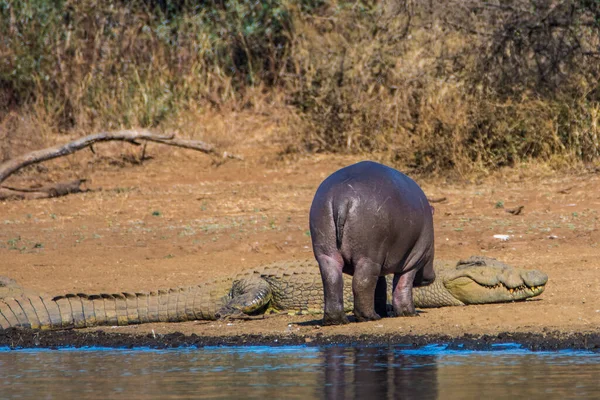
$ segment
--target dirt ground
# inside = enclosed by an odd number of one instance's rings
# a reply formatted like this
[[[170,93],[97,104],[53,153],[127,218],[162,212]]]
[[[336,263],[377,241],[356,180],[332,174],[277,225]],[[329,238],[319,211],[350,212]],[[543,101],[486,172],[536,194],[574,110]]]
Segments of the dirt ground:
[[[10,178],[7,185],[27,185],[36,179],[65,180],[75,176],[91,178],[91,192],[54,199],[0,202],[0,275],[10,276],[26,287],[55,295],[73,292],[116,292],[184,286],[274,261],[312,257],[307,216],[312,197],[319,183],[331,172],[365,157],[319,155],[280,160],[275,147],[265,147],[263,143],[241,143],[231,149],[246,156],[244,161],[230,160],[217,166],[206,154],[151,144],[147,152],[154,157],[140,165],[115,156],[107,158],[83,154],[69,160],[59,160]],[[179,332],[204,336],[269,335],[302,334],[305,338],[342,335],[447,335],[515,333],[598,333],[600,324],[600,290],[599,231],[600,181],[597,173],[557,174],[524,167],[503,171],[476,182],[415,177],[430,198],[447,198],[435,205],[436,258],[454,260],[477,254],[490,256],[520,267],[542,269],[550,278],[545,293],[533,300],[519,303],[428,309],[413,318],[387,318],[377,322],[353,323],[343,326],[321,327],[320,317],[277,315],[254,321],[170,323],[90,329],[121,333],[160,334]],[[512,215],[505,210],[524,205],[521,215]],[[497,234],[510,235],[506,241],[492,237]],[[120,145],[111,149],[119,154]]]

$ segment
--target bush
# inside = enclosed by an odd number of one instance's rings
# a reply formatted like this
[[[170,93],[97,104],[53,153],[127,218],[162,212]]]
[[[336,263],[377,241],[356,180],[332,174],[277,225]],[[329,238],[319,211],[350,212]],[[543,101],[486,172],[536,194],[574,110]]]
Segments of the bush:
[[[300,20],[292,57],[297,66],[294,91],[296,102],[304,113],[309,126],[305,138],[308,148],[319,151],[387,151],[399,162],[424,171],[451,169],[495,168],[528,159],[547,159],[556,155],[590,161],[598,157],[598,123],[600,63],[600,25],[599,2],[553,2],[537,0],[516,0],[508,2],[460,1],[408,3],[391,11],[377,4],[363,7],[346,7],[342,2],[317,17],[310,15]]]
[[[343,152],[384,152],[393,160],[423,171],[489,169],[527,159],[548,159],[556,156],[594,162],[599,156],[598,131],[600,103],[600,2],[596,0],[516,0],[502,1],[448,0],[379,2],[302,0],[226,1],[109,0],[99,3],[88,0],[0,0],[0,122],[9,112],[34,113],[59,131],[90,130],[135,126],[157,126],[185,110],[236,104],[241,107],[253,104],[245,93],[276,93],[294,107],[303,122],[287,140],[310,151]]]
[[[0,52],[5,55],[0,66],[2,109],[38,104],[62,130],[77,126],[84,129],[135,125],[154,126],[189,105],[199,101],[218,103],[234,97],[247,86],[261,82],[276,83],[280,60],[286,47],[289,16],[278,1],[253,2],[240,0],[198,3],[194,2],[107,1],[31,0],[20,2],[8,0],[0,0],[0,35],[8,40],[0,42]]]

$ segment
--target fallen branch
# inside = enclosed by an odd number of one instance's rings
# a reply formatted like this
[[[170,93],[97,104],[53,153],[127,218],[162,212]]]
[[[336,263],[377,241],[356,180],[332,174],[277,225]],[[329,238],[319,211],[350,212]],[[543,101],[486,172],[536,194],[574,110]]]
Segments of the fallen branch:
[[[0,188],[0,200],[25,200],[58,197],[73,193],[80,193],[89,191],[89,189],[84,189],[80,186],[88,180],[84,179],[78,179],[72,181],[55,184],[37,188],[26,188],[24,189],[8,187],[4,186]]]
[[[0,165],[0,184],[17,171],[27,166],[71,154],[77,151],[88,147],[93,150],[92,145],[98,142],[111,141],[124,141],[136,145],[140,145],[139,141],[143,140],[200,151],[209,154],[217,154],[214,145],[197,140],[190,140],[175,138],[173,134],[167,135],[158,135],[145,130],[125,130],[116,132],[106,132],[90,135],[65,144],[31,152],[8,161]],[[9,199],[36,199],[62,196],[73,193],[88,191],[88,189],[81,189],[81,184],[85,182],[85,178],[69,182],[59,183],[39,188],[23,189],[0,186],[0,200]],[[222,157],[243,160],[241,156],[223,152]]]
[[[185,148],[197,150],[212,154],[217,154],[214,146],[210,144],[201,141],[195,140],[180,139],[175,137],[165,140],[161,139],[153,140],[156,142],[170,145]],[[229,158],[234,159],[243,160],[243,157],[225,151],[222,155],[223,158]]]

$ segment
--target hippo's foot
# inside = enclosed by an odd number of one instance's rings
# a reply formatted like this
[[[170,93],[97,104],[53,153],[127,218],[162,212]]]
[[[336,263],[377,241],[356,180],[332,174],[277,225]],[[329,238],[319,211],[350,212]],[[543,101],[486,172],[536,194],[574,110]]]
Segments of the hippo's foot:
[[[392,312],[391,315],[393,317],[418,317],[419,315],[416,311],[412,312],[413,313],[406,311],[400,313],[394,312]]]
[[[402,307],[398,309],[394,309],[391,313],[392,318],[393,317],[414,317],[418,316],[418,314],[415,309],[414,306],[412,307]]]
[[[324,314],[323,323],[324,326],[349,324],[349,321],[345,313],[341,312],[343,313],[326,313]]]
[[[393,312],[390,314],[394,317],[409,317],[418,316],[418,315],[415,308],[413,304],[401,304],[393,307]]]
[[[381,319],[381,317],[379,314],[375,313],[374,312],[370,314],[363,313],[357,312],[355,309],[354,314],[357,321],[358,322],[376,321]]]

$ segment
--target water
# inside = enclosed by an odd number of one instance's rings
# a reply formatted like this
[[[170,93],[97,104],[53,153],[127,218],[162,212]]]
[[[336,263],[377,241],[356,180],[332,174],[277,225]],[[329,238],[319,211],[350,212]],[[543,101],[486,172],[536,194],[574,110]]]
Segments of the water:
[[[264,346],[195,348],[168,350],[73,349],[0,351],[0,398],[67,399],[71,398],[116,399],[244,398],[267,399],[285,398],[376,399],[468,399],[557,398],[600,398],[600,353],[570,351],[548,352],[530,352],[511,345],[498,347],[495,351],[448,350],[446,346],[432,345],[417,349],[395,346],[373,347],[307,347],[303,346],[269,347]]]

